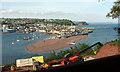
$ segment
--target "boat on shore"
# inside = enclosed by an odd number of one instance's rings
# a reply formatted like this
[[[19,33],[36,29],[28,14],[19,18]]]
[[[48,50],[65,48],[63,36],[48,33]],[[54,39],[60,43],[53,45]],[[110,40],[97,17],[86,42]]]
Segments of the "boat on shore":
[[[74,45],[76,43],[72,42],[71,41],[70,45]]]
[[[83,32],[80,34],[84,35],[88,35],[88,32]]]

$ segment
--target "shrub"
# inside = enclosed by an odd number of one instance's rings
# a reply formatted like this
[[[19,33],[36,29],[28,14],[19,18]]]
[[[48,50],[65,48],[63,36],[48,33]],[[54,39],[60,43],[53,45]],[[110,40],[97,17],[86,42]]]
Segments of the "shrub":
[[[53,60],[59,59],[63,58],[65,54],[70,53],[72,54],[70,55],[74,55],[75,54],[81,50],[84,50],[82,49],[86,48],[90,46],[84,43],[81,44],[80,42],[78,46],[70,47],[70,49],[62,50],[59,52],[55,53],[54,49],[52,52],[50,50],[50,56],[45,58],[45,62],[47,62]],[[80,54],[81,55],[78,55],[83,57],[89,55],[94,55],[94,51],[98,51],[101,47],[97,45],[92,49],[92,48],[86,51],[85,52]]]
[[[115,45],[116,45],[120,47],[120,39],[112,41],[111,41],[106,44]]]

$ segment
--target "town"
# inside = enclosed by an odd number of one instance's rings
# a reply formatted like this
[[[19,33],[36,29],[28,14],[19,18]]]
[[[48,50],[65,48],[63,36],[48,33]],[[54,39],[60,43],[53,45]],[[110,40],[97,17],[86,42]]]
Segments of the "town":
[[[6,33],[17,32],[29,33],[34,32],[42,33],[53,34],[57,34],[58,39],[59,38],[63,37],[67,37],[74,36],[80,34],[87,34],[92,32],[92,30],[90,30],[95,28],[84,28],[86,27],[82,28],[78,28],[78,25],[89,25],[85,22],[77,22],[65,19],[43,19],[27,18],[1,18],[2,23],[1,24],[0,28],[0,32]]]

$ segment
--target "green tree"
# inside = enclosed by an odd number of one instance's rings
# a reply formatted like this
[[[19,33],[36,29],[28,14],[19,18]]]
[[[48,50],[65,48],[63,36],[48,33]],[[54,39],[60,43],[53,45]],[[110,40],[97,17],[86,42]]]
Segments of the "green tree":
[[[106,17],[112,17],[112,19],[117,18],[118,18],[120,11],[120,7],[117,5],[120,5],[120,0],[118,0],[115,2],[114,3],[113,7],[112,7],[110,12],[108,13],[107,13]]]

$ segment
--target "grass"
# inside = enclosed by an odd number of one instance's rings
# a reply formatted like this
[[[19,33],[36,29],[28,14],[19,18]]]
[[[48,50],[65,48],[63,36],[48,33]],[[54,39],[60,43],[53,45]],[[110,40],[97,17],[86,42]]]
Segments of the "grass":
[[[71,55],[71,56],[86,48],[90,46],[84,43],[79,43],[79,45],[72,47],[69,48],[71,49],[62,50],[56,53],[54,50],[51,52],[50,51],[50,56],[45,58],[45,62],[46,62],[58,59],[63,59],[65,54],[70,53]],[[95,51],[97,51],[102,47],[97,45],[96,46],[90,49],[85,52],[80,54],[79,56],[83,57],[86,56],[91,55],[95,55],[94,52]]]
[[[118,41],[116,38],[116,40],[108,42],[107,44],[108,44],[120,47],[120,38]]]

